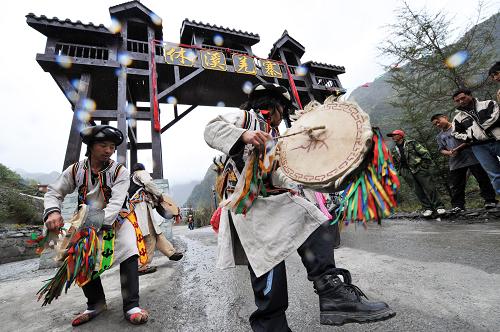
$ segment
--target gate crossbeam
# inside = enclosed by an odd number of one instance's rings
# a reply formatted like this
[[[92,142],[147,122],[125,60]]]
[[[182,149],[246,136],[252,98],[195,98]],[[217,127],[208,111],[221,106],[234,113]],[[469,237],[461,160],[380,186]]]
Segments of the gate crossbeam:
[[[181,86],[200,74],[200,73],[204,71],[204,68],[198,68],[198,69],[176,82],[171,86],[160,93],[158,95],[158,100],[159,100],[174,91]]]
[[[174,120],[171,121],[161,129],[161,133],[162,133],[171,127],[175,124],[197,107],[199,105],[193,105],[188,108],[188,109],[178,116],[176,114]]]

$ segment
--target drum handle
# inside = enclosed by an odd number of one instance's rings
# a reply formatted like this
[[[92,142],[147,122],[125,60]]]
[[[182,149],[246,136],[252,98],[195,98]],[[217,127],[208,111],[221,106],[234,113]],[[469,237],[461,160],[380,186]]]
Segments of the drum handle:
[[[293,133],[285,135],[278,136],[273,138],[274,139],[280,139],[296,135],[304,133],[307,133],[308,135],[312,134],[313,131],[316,130],[326,129],[326,126],[322,125],[323,126],[317,126],[309,128],[306,128],[300,131]]]

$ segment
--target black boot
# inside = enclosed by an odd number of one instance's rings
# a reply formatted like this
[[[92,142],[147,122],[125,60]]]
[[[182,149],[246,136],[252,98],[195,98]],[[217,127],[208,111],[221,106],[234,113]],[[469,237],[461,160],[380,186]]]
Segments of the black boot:
[[[327,325],[342,325],[348,323],[366,323],[384,320],[391,318],[397,314],[384,302],[371,302],[359,288],[351,283],[350,273],[346,270],[342,269],[336,269],[336,272],[344,277],[344,282],[336,275],[327,275],[314,282],[314,287],[319,296],[320,306],[320,324]]]

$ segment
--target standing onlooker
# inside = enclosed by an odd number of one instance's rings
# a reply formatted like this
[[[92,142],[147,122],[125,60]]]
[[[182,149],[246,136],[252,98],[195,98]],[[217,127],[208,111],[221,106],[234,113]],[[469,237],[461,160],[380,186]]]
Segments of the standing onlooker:
[[[412,139],[406,138],[403,130],[396,130],[386,135],[391,137],[395,143],[392,153],[395,166],[398,172],[405,180],[408,185],[413,188],[424,210],[423,217],[430,217],[435,210],[439,216],[446,212],[438,194],[431,175],[430,169],[433,163],[428,150],[419,143]]]
[[[452,135],[456,138],[471,144],[473,153],[487,173],[494,188],[497,194],[500,194],[500,163],[499,159],[500,153],[500,133],[499,112],[498,104],[494,100],[479,101],[472,96],[472,92],[467,89],[459,89],[453,95],[453,99],[457,106],[458,113],[454,118],[452,122]]]
[[[480,188],[481,195],[485,201],[484,206],[486,209],[496,207],[495,192],[486,173],[477,160],[468,144],[459,141],[451,135],[452,131],[452,125],[448,117],[444,114],[436,114],[431,117],[432,124],[442,131],[436,136],[439,153],[449,157],[449,167],[450,171],[449,178],[451,193],[452,212],[460,212],[465,210],[465,189],[467,181],[467,171],[469,170],[476,179]]]
[[[191,215],[188,215],[187,224],[188,222],[188,229],[190,230],[194,230],[194,222],[193,215],[189,214]]]
[[[488,75],[495,81],[499,83],[500,83],[500,61],[497,61],[490,69]],[[500,103],[500,88],[497,92],[497,102]]]

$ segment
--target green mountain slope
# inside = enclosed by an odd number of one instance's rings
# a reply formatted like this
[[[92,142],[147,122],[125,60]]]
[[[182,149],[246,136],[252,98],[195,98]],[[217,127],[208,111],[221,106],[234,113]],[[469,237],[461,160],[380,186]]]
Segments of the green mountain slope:
[[[202,181],[194,187],[191,193],[186,201],[185,206],[190,207],[196,209],[204,207],[207,208],[213,207],[214,203],[212,200],[213,195],[212,192],[212,188],[215,182],[216,172],[212,169],[211,165],[207,170],[207,171]]]

